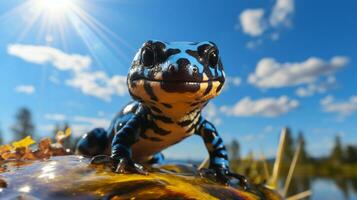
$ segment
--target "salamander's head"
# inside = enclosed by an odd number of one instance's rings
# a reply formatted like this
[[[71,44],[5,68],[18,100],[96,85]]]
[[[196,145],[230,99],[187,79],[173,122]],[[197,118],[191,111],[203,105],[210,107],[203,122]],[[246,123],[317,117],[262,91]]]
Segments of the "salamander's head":
[[[133,98],[142,102],[147,103],[159,102],[164,104],[185,103],[192,104],[197,103],[197,105],[201,104],[218,95],[224,85],[225,77],[217,46],[211,42],[172,42],[170,43],[158,41],[146,41],[135,56],[128,76],[128,81],[129,91]]]

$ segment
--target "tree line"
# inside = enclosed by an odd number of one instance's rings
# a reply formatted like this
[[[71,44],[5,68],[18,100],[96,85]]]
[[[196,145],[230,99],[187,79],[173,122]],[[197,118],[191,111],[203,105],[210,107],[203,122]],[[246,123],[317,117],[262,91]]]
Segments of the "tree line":
[[[336,165],[346,163],[357,163],[357,145],[350,144],[346,145],[342,145],[341,138],[337,133],[335,137],[334,143],[332,148],[327,156],[314,157],[308,151],[306,142],[303,131],[298,132],[297,137],[293,138],[292,132],[290,128],[287,128],[285,140],[285,145],[283,157],[283,163],[290,163],[292,159],[297,148],[298,144],[301,144],[299,157],[298,159],[300,163],[327,163],[332,165]],[[227,147],[229,152],[229,156],[231,160],[241,160],[240,147],[239,140],[233,139]]]
[[[11,128],[12,134],[13,132],[12,139],[14,141],[21,140],[27,136],[31,136],[32,138],[39,139],[39,135],[36,134],[36,127],[33,121],[33,117],[31,112],[28,108],[24,107],[23,107],[19,109],[15,115],[15,121]],[[61,131],[65,132],[68,129],[70,129],[70,124],[67,122],[63,122],[62,124],[56,123],[52,132],[51,138],[55,139],[56,134]],[[65,142],[64,145],[65,148],[69,148],[73,150],[78,139],[79,138],[74,138],[72,134]],[[4,144],[4,136],[0,126],[0,145]]]
[[[299,162],[302,163],[328,163],[333,165],[337,165],[343,163],[357,163],[357,145],[344,145],[341,143],[341,139],[339,135],[336,135],[333,147],[331,151],[327,157],[314,157],[307,151],[306,147],[306,143],[303,132],[298,133],[296,138],[293,138],[292,133],[290,128],[287,128],[287,131],[285,139],[285,145],[283,158],[283,162],[290,163],[293,157],[295,151],[298,145],[301,144],[301,150],[299,156]],[[32,115],[31,111],[28,108],[24,107],[18,110],[15,116],[15,123],[11,127],[13,134],[12,140],[19,140],[28,136],[39,139],[37,134],[36,136],[35,126],[33,122]],[[227,147],[229,152],[230,159],[238,162],[241,158],[239,140],[233,139]],[[67,121],[62,124],[55,124],[54,128],[52,132],[53,139],[59,131],[64,131],[71,127]],[[78,138],[71,137],[65,145],[68,149],[69,148],[73,149]],[[0,127],[0,144],[4,144],[3,133]]]

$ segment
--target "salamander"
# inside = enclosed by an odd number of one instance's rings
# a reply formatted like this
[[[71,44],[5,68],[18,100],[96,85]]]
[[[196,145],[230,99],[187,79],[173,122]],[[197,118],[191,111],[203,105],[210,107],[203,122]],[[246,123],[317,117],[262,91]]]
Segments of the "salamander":
[[[209,167],[220,182],[227,182],[232,174],[229,170],[228,154],[225,146],[214,125],[201,115],[201,111],[209,101],[221,92],[225,81],[225,75],[218,48],[213,42],[167,42],[151,40],[144,43],[135,55],[127,77],[128,89],[133,101],[128,104],[116,115],[108,129],[97,128],[84,135],[78,143],[77,148],[78,152],[84,155],[94,157],[92,162],[97,163],[107,161],[111,161],[116,172],[123,173],[146,173],[141,164],[150,163],[158,163],[163,159],[162,150],[173,145],[194,134],[202,137],[209,154],[210,160]],[[100,155],[111,155],[106,157]]]

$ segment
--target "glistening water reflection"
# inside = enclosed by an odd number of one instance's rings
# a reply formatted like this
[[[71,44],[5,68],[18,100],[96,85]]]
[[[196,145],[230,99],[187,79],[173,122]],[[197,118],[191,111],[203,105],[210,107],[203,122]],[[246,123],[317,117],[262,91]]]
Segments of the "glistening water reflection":
[[[288,191],[288,196],[294,194],[308,190],[312,190],[312,196],[305,199],[314,200],[357,200],[357,178],[343,178],[321,177],[315,177],[311,178],[303,177],[294,177]]]

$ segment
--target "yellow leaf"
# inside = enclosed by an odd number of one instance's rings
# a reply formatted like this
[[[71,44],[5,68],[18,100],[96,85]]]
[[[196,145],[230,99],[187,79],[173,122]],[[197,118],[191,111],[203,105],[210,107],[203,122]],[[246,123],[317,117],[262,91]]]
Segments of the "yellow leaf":
[[[16,148],[14,149],[21,147],[27,147],[35,143],[35,141],[30,137],[32,136],[28,136],[23,139],[18,141],[13,142],[12,144],[13,148]]]
[[[70,136],[72,132],[71,128],[67,128],[65,131],[65,136],[68,137]]]
[[[0,147],[0,154],[4,153],[5,152],[11,151],[12,149],[13,148],[9,145],[3,145],[1,146]]]
[[[56,139],[58,143],[59,142],[62,141],[70,136],[72,131],[71,128],[67,128],[63,131],[58,131],[56,135]]]

